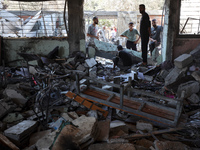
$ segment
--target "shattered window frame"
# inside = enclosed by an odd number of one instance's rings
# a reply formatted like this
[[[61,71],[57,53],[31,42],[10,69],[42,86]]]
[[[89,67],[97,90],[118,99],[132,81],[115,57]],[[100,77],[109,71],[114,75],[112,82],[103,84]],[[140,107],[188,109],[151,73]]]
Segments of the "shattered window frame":
[[[194,9],[193,2],[193,0],[180,0],[180,4],[179,19],[179,28],[178,35],[179,37],[188,38],[200,38],[200,18],[197,18],[193,16],[190,15],[193,13],[195,13],[189,10],[196,10],[196,8]],[[184,1],[185,2],[187,5],[187,7],[183,6]],[[200,4],[195,7],[199,8],[200,10]],[[198,11],[199,15],[198,14],[195,16],[200,16],[200,11]],[[188,4],[186,3],[191,2]],[[183,9],[184,7],[184,11]],[[190,9],[191,8],[193,9]]]
[[[65,1],[63,0],[60,0],[56,1],[34,2],[29,2],[9,1],[5,1],[0,3],[0,35],[6,38],[50,38],[54,37],[59,38],[67,38],[67,32],[65,27],[64,16],[64,5]],[[66,26],[68,26],[68,17],[66,14]],[[67,7],[66,10],[67,12]]]

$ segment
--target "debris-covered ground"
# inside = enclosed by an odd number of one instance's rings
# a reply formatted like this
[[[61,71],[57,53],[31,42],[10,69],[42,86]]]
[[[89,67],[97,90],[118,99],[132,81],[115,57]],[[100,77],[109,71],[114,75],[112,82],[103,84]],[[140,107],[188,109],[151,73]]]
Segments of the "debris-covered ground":
[[[61,59],[57,58],[57,50],[55,49],[47,56],[41,56],[30,54],[20,54],[28,64],[37,63],[37,65],[27,65],[19,67],[1,67],[1,83],[0,124],[0,149],[4,150],[16,150],[20,149],[27,150],[62,150],[66,149],[77,150],[81,149],[96,150],[110,150],[114,149],[123,150],[145,150],[149,149],[154,150],[169,150],[167,149],[188,150],[192,149],[196,150],[200,148],[200,124],[199,93],[200,71],[199,60],[200,50],[191,51],[191,54],[184,54],[174,60],[174,62],[166,61],[157,66],[140,66],[136,64],[129,70],[122,72],[119,68],[113,69],[113,64],[111,60],[98,57],[94,58],[88,58],[81,52],[75,52],[66,59]],[[86,91],[89,86],[98,88],[100,91]],[[92,94],[94,97],[96,93],[98,99],[90,99]],[[110,95],[102,94],[103,92],[110,93]],[[83,94],[88,95],[88,97],[81,96]],[[116,84],[121,85],[118,89]],[[119,100],[124,98],[123,103]],[[122,93],[125,97],[121,97]]]

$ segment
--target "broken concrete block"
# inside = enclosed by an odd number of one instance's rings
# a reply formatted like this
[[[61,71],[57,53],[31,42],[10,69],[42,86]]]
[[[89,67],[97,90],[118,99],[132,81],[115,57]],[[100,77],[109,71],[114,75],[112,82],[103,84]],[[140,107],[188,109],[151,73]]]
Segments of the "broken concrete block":
[[[37,141],[36,146],[37,150],[49,150],[49,148],[52,144],[56,136],[56,131],[55,131],[51,133],[50,133],[47,135],[43,137]]]
[[[186,98],[190,96],[195,93],[198,93],[199,91],[199,83],[196,81],[188,81],[190,82],[183,83],[179,85],[177,92],[178,97],[180,98],[181,96],[182,91],[185,91],[185,95],[184,98]]]
[[[74,101],[72,101],[71,104],[73,107],[79,107],[80,104],[78,102]]]
[[[165,141],[161,141],[155,140],[154,145],[155,145],[155,149],[158,150],[175,150],[173,149],[182,150],[190,150],[191,148],[184,144],[180,142]]]
[[[68,112],[69,116],[73,119],[75,119],[79,118],[78,114],[77,113],[73,111],[74,112]]]
[[[200,82],[200,69],[199,71],[195,71],[191,74],[195,79],[196,81]]]
[[[165,86],[166,86],[173,83],[180,78],[185,76],[185,74],[188,68],[186,67],[182,69],[180,69],[176,67],[167,75],[167,77],[165,79]]]
[[[74,120],[66,113],[62,113],[61,115],[66,121],[70,121],[70,122]]]
[[[3,122],[7,123],[11,123],[19,121],[23,119],[24,118],[21,114],[17,113],[9,113],[3,120]]]
[[[3,144],[5,149],[19,150],[20,150],[17,146],[12,143],[8,138],[1,134],[0,135],[0,142],[3,147]],[[1,149],[1,145],[0,147]]]
[[[51,133],[51,130],[44,130],[46,131],[37,132],[31,135],[29,142],[29,146],[36,144],[38,140],[47,135]]]
[[[187,98],[192,104],[196,104],[200,102],[200,99],[198,95],[196,94],[192,94],[191,96]]]
[[[4,131],[4,135],[9,138],[13,140],[14,141],[21,143],[23,143],[23,140],[28,140],[28,136],[35,131],[37,127],[37,122],[35,121],[25,120],[16,125]]]
[[[4,100],[0,100],[1,105],[0,106],[0,118],[4,117],[5,115],[13,111],[16,107],[16,105],[8,102],[2,101]]]
[[[35,75],[37,73],[39,72],[34,68],[36,67],[30,66],[29,67],[29,73]]]
[[[115,120],[110,123],[110,128],[113,128],[121,126],[125,126],[126,124],[122,121],[119,120]]]
[[[85,61],[88,67],[91,68],[97,64],[97,63],[94,58],[89,58],[91,59],[86,59]]]
[[[90,46],[88,48],[88,54],[90,58],[94,58],[96,53],[96,52],[95,48],[94,48]]]
[[[12,100],[12,101],[18,105],[23,107],[27,101],[27,99],[20,93],[13,89],[6,88],[4,91],[5,96],[9,98],[8,99]]]
[[[98,128],[100,132],[99,136],[97,137],[96,141],[107,141],[109,137],[110,127],[110,121],[99,121],[98,124]]]
[[[72,121],[73,124],[79,127],[77,128],[80,129],[82,134],[84,138],[82,140],[81,138],[81,143],[83,143],[90,139],[91,138],[97,138],[94,132],[97,132],[94,130],[98,130],[97,129],[96,119],[93,117],[87,117],[84,115]]]
[[[67,125],[62,129],[61,133],[58,136],[52,148],[52,150],[60,150],[65,149],[74,150],[78,150],[80,149],[79,145],[81,144],[80,142],[82,137],[81,134],[81,130],[72,125]]]
[[[174,65],[178,68],[182,68],[186,67],[190,64],[192,63],[193,59],[191,54],[183,54],[181,55],[174,60]]]
[[[95,78],[97,77],[96,71],[90,71],[89,74],[90,77]]]
[[[139,130],[145,131],[143,130],[145,130],[149,132],[153,131],[153,125],[149,123],[140,121],[137,121],[136,125],[136,129]]]
[[[76,70],[85,71],[87,69],[84,67],[85,66],[81,64],[77,66],[79,67],[76,68]]]
[[[98,119],[98,115],[96,110],[89,110],[91,111],[87,112],[87,116],[89,117],[93,117],[97,119]]]
[[[153,76],[145,75],[144,76],[144,80],[151,82],[153,81]]]

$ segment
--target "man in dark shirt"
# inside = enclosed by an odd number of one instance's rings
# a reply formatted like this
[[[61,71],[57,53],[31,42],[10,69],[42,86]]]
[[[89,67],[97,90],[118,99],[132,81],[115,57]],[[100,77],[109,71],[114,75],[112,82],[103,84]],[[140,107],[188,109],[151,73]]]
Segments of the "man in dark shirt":
[[[161,40],[160,39],[160,34],[162,31],[162,27],[157,25],[157,23],[156,19],[153,19],[152,21],[152,25],[153,27],[151,29],[151,35],[149,47],[151,49],[149,49],[151,53],[151,56],[153,51],[153,50],[160,45]]]
[[[149,18],[149,16],[145,11],[145,6],[144,4],[140,4],[139,6],[139,10],[142,15],[142,17],[140,23],[140,29],[141,43],[142,55],[143,61],[143,65],[147,65],[147,49],[148,45],[149,37],[151,34],[151,26]]]
[[[119,52],[117,56],[117,58],[116,56],[113,60],[114,64],[113,69],[114,70],[117,65],[120,69],[120,70],[124,71],[130,68],[131,68],[132,64],[132,58],[131,54],[130,54],[124,50],[123,51],[123,47],[120,45],[117,47]]]

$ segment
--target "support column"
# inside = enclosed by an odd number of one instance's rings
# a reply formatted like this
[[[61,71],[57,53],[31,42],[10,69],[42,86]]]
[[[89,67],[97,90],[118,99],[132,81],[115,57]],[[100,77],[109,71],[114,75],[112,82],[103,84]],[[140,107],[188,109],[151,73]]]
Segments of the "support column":
[[[68,37],[69,47],[69,52],[70,54],[74,52],[75,51],[80,51],[80,49],[84,49],[81,47],[86,45],[81,41],[85,40],[84,29],[85,29],[84,24],[84,20],[83,15],[84,13],[83,8],[84,0],[68,0],[68,21],[69,33]]]

